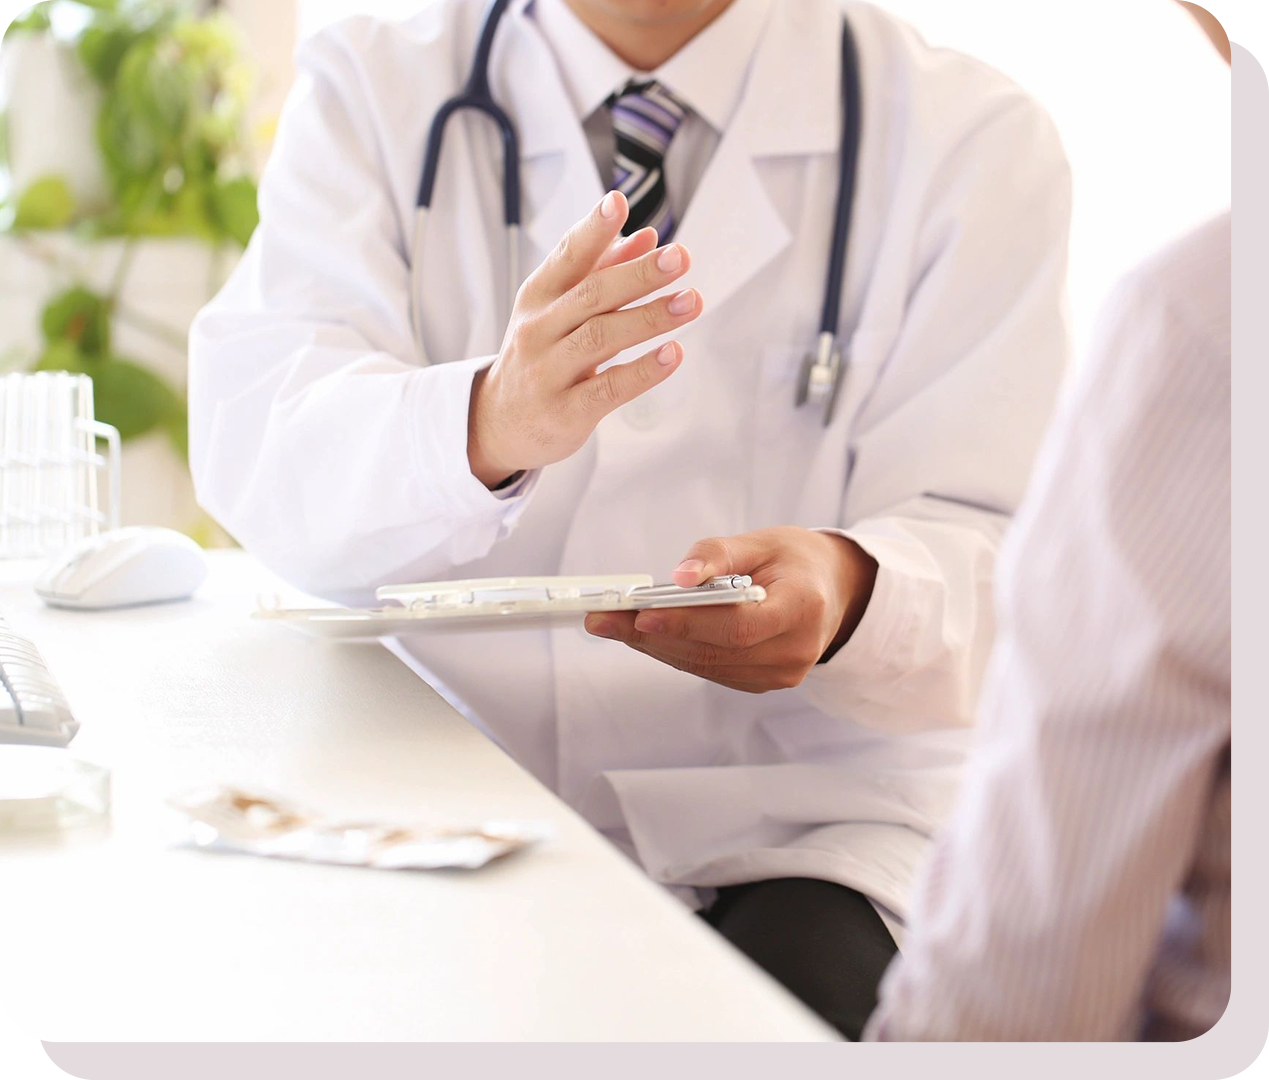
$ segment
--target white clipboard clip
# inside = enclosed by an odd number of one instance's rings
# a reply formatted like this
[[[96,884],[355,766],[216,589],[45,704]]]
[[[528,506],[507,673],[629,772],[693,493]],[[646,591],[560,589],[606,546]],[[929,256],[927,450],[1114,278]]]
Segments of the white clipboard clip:
[[[656,584],[650,575],[610,575],[585,577],[509,577],[395,585],[379,588],[375,595],[386,606],[371,609],[329,608],[289,609],[262,600],[256,618],[286,623],[316,636],[338,638],[371,638],[420,632],[489,629],[577,621],[587,613],[757,603],[765,599],[766,591],[744,575],[721,576],[687,589],[671,584]]]

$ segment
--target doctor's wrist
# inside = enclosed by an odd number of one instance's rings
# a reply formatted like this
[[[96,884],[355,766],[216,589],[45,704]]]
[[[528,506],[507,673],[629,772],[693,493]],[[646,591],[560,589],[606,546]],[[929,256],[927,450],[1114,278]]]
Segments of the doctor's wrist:
[[[472,475],[491,491],[497,491],[515,482],[525,472],[521,467],[501,463],[496,454],[489,453],[488,439],[482,438],[482,428],[486,429],[480,403],[480,390],[488,373],[488,369],[478,372],[473,380],[468,419],[467,458]]]
[[[837,580],[842,600],[842,617],[837,632],[817,663],[822,664],[829,662],[850,639],[862,620],[872,596],[878,571],[878,561],[852,540],[835,534],[822,534],[834,542],[838,557],[836,561]]]

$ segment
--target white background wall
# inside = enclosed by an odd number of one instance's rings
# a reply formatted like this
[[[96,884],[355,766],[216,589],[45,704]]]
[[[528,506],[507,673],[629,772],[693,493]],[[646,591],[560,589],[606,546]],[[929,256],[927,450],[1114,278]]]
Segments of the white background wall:
[[[1076,211],[1072,240],[1071,300],[1077,345],[1083,346],[1104,291],[1132,264],[1167,240],[1228,205],[1230,185],[1230,107],[1228,70],[1186,13],[1169,0],[882,0],[879,5],[914,23],[931,43],[968,51],[1007,73],[1045,104],[1058,125],[1071,160],[1076,186]],[[356,10],[403,18],[427,0],[298,0],[301,35]]]
[[[1043,103],[1058,125],[1072,165],[1075,192],[1070,289],[1078,345],[1083,344],[1104,293],[1124,271],[1162,243],[1230,205],[1231,159],[1229,70],[1187,13],[1172,0],[886,0],[880,5],[918,25],[929,41],[972,53],[1008,74]]]

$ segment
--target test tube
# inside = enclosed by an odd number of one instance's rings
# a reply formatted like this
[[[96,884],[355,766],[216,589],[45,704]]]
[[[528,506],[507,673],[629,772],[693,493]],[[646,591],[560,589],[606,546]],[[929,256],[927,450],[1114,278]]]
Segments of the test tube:
[[[95,499],[96,491],[95,440],[90,427],[92,416],[92,382],[86,375],[79,375],[76,381],[73,400],[74,458],[77,464],[73,474],[74,489],[72,494],[73,538],[76,542],[93,532],[96,512]]]
[[[118,481],[118,438],[113,429],[94,423],[92,381],[88,375],[65,372],[43,372],[31,374],[13,373],[0,377],[0,558],[40,555],[68,546],[98,531],[106,517],[100,506],[98,471],[104,467],[111,472],[112,494]],[[111,449],[107,456],[97,454],[97,437],[105,437]],[[118,499],[112,496],[110,513],[114,516]]]

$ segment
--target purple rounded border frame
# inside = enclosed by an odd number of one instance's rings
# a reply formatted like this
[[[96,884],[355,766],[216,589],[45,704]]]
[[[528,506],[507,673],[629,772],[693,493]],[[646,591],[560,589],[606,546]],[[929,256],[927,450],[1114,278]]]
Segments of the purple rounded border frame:
[[[1236,922],[1236,986],[1226,1018],[1204,1037],[1171,1046],[1030,1046],[1021,1043],[996,1046],[704,1046],[700,1044],[629,1044],[620,1048],[598,1043],[41,1043],[41,1057],[67,1080],[214,1080],[299,1075],[311,1080],[414,1075],[429,1071],[473,1077],[594,1072],[610,1080],[639,1077],[670,1067],[676,1071],[725,1071],[739,1080],[797,1069],[803,1077],[836,1074],[844,1067],[886,1071],[887,1080],[910,1077],[1026,1075],[1031,1080],[1052,1076],[1067,1080],[1076,1069],[1092,1077],[1132,1069],[1159,1080],[1200,1074],[1240,1077],[1264,1054],[1256,1003],[1269,999],[1268,931],[1249,913],[1263,909],[1269,873],[1252,859],[1243,858],[1235,893],[1245,917]],[[1269,457],[1269,433],[1249,414],[1269,397],[1269,198],[1269,61],[1248,42],[1233,42],[1233,359],[1242,361],[1233,411],[1247,420],[1235,440],[1235,452],[1245,463]],[[1235,548],[1262,551],[1269,545],[1269,516],[1253,498],[1259,472],[1239,472],[1250,510],[1235,516]],[[1253,672],[1260,644],[1251,603],[1234,603],[1235,661],[1245,658]],[[1235,790],[1236,819],[1245,835],[1249,822],[1269,820],[1269,788],[1247,783]],[[1266,733],[1257,722],[1240,731],[1242,761],[1265,760]],[[1240,596],[1265,595],[1265,575],[1252,562],[1242,568]],[[1244,713],[1266,695],[1251,683],[1236,696]]]

